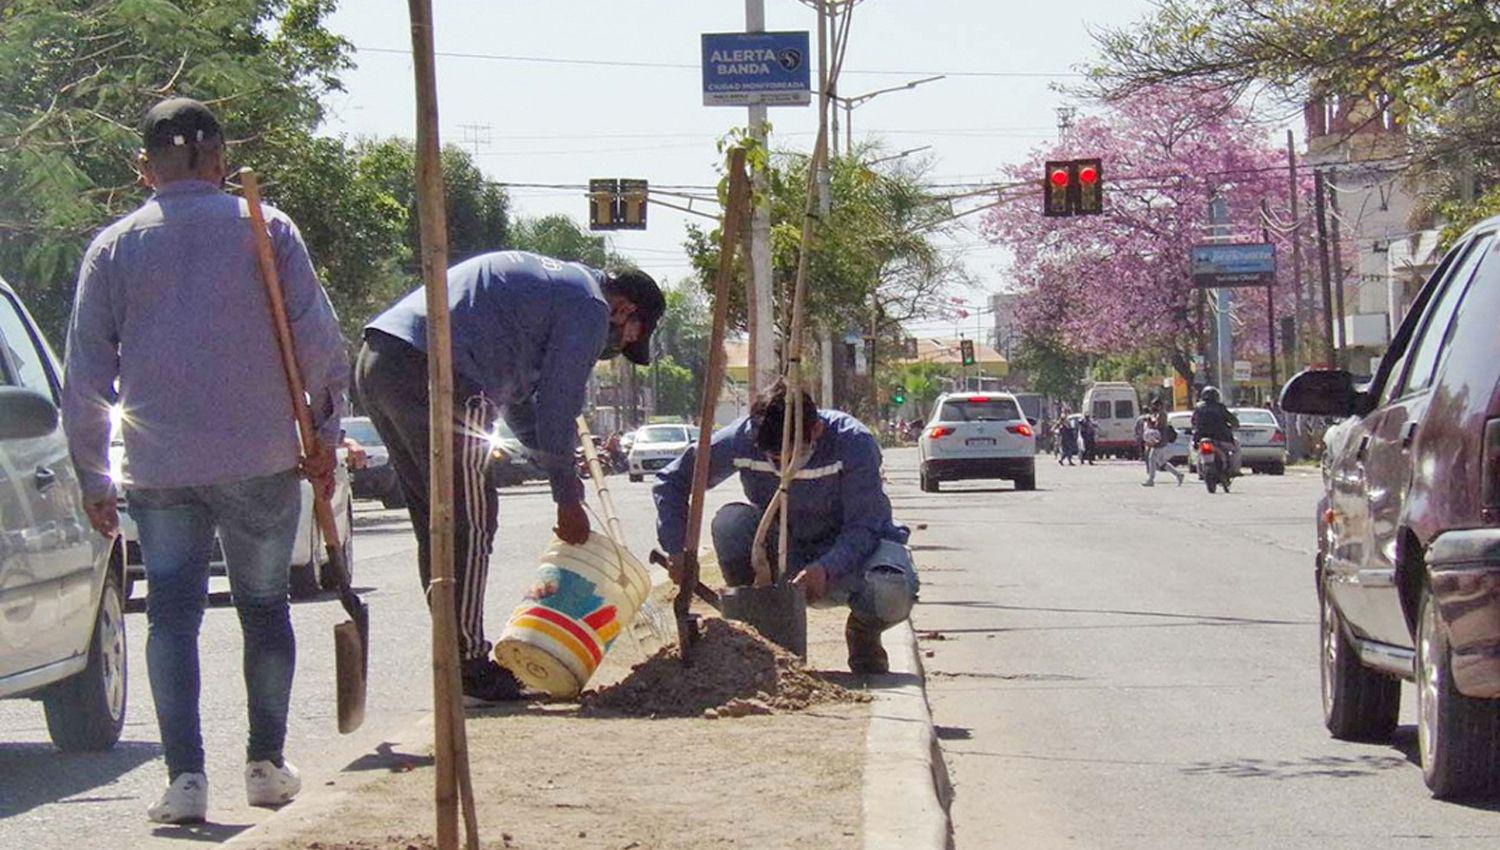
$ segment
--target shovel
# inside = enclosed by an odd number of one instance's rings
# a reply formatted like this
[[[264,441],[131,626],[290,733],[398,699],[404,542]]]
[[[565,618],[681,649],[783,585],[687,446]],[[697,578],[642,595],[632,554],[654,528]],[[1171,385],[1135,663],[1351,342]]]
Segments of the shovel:
[[[368,658],[368,608],[352,589],[350,565],[340,540],[329,496],[314,485],[313,502],[315,519],[329,558],[329,568],[337,583],[339,600],[351,619],[334,626],[338,730],[347,735],[360,727],[365,717]],[[318,440],[304,390],[293,338],[286,312],[283,291],[262,209],[257,180],[252,170],[243,169],[240,174],[248,208],[261,278],[265,288],[299,434],[304,451]]]

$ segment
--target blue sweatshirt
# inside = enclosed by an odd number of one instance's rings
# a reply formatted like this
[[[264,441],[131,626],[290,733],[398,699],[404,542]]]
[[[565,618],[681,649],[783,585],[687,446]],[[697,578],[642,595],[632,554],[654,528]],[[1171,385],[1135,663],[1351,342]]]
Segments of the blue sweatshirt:
[[[872,555],[882,539],[905,543],[909,531],[893,522],[891,506],[881,479],[881,451],[873,435],[859,420],[843,412],[822,409],[817,413],[826,430],[814,444],[812,455],[790,488],[790,532],[794,551],[803,552],[825,568],[832,579],[858,568]],[[764,510],[774,497],[780,478],[778,470],[755,445],[756,425],[748,416],[718,431],[711,437],[708,487],[716,486],[737,471],[748,501]],[[658,514],[658,542],[667,553],[675,553],[683,548],[696,447],[691,448],[661,472],[652,492]]]
[[[603,273],[578,263],[566,263],[528,252],[506,251],[476,256],[449,269],[448,276],[454,372],[481,388],[487,398],[500,407],[511,429],[548,472],[555,502],[581,502],[584,491],[572,463],[577,440],[576,419],[584,405],[587,382],[607,341],[609,309],[601,288]],[[425,290],[419,287],[366,326],[403,340],[427,352]]]
[[[73,461],[88,499],[106,499],[112,490],[109,474],[110,406],[118,402],[123,407],[122,432],[133,487],[154,488],[212,485],[278,473],[297,466],[299,442],[245,203],[207,181],[187,180],[164,185],[141,208],[99,233],[83,258],[67,341],[62,416]],[[341,330],[296,226],[281,211],[263,208],[307,393],[321,440],[330,447],[337,443],[349,368]]]

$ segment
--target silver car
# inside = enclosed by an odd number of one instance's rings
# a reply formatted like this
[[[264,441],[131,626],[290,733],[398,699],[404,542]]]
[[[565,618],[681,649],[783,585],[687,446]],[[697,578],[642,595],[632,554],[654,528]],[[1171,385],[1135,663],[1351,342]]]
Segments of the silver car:
[[[123,541],[93,532],[83,508],[83,498],[59,421],[60,364],[12,289],[0,280],[0,698],[28,698],[42,701],[51,740],[63,750],[104,750],[117,743],[124,721],[127,698]]]
[[[698,429],[690,426],[678,424],[659,424],[645,426],[637,430],[627,457],[628,477],[631,482],[641,482],[645,475],[659,471],[683,454],[697,437]]]
[[[1240,468],[1271,475],[1283,475],[1288,461],[1286,436],[1274,414],[1266,408],[1232,408],[1232,412],[1241,425],[1234,430],[1240,451]],[[1189,441],[1189,466],[1196,472],[1198,448]],[[1183,429],[1174,422],[1174,427],[1178,427],[1180,440]]]

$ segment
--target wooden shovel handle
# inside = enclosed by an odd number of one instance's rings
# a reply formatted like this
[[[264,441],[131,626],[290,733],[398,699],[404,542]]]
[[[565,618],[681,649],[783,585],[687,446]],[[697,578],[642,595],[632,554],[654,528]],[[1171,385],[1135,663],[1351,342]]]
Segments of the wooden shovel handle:
[[[267,297],[292,407],[305,457],[321,449],[307,400],[290,324],[287,316],[283,290],[264,216],[256,175],[248,167],[239,173],[247,204],[260,275]],[[313,501],[315,518],[326,546],[336,548],[340,538],[333,515],[331,500],[319,487],[313,486]]]

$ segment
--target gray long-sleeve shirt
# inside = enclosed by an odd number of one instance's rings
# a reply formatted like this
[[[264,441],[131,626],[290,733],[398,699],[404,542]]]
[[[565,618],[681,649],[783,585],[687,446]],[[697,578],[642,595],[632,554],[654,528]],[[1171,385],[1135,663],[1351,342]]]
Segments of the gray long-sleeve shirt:
[[[149,488],[211,485],[276,473],[296,466],[300,447],[264,286],[260,279],[246,203],[204,181],[180,181],[163,186],[139,209],[99,233],[83,258],[67,343],[62,415],[72,457],[87,497],[94,501],[109,496],[110,407],[118,402],[123,409],[122,432],[129,464],[128,486]],[[349,372],[344,341],[328,296],[319,283],[299,231],[285,214],[266,206],[265,213],[306,390],[321,439],[331,447],[337,440]]]

